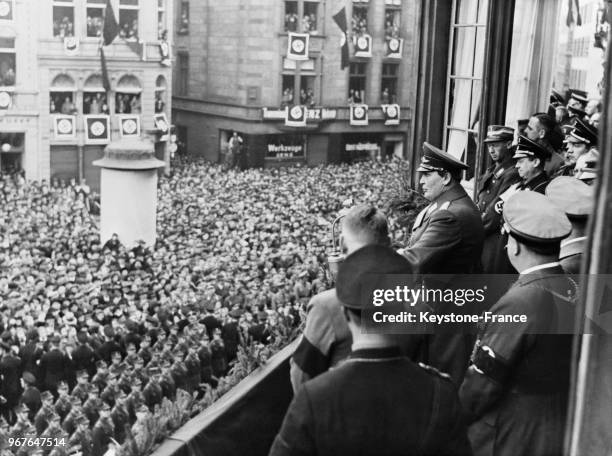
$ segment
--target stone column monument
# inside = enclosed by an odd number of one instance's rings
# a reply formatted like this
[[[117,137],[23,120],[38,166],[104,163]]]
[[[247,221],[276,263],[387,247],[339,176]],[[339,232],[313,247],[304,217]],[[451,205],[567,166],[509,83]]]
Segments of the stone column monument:
[[[156,239],[156,221],[158,168],[164,167],[165,163],[155,157],[154,144],[146,138],[124,138],[108,145],[105,149],[103,158],[93,163],[101,168],[101,218],[100,237],[103,245],[115,232],[124,246],[131,249],[140,240],[144,241],[147,246],[153,247]]]

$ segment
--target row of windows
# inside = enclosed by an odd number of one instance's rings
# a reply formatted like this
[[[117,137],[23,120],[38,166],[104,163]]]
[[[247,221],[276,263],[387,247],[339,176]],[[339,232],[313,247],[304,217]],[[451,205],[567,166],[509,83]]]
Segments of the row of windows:
[[[53,35],[57,37],[70,37],[76,35],[79,24],[75,22],[75,9],[73,0],[53,0]],[[119,36],[124,39],[137,41],[138,37],[139,11],[139,0],[119,0],[118,15],[118,21],[120,28]],[[87,37],[100,37],[102,33],[104,12],[106,5],[106,0],[86,0],[86,4],[84,20]],[[166,19],[165,0],[157,0],[158,16],[158,36],[160,39],[165,27]]]
[[[297,32],[315,34],[322,33],[321,26],[323,23],[323,8],[318,0],[285,0],[284,29],[287,32]],[[398,38],[400,35],[401,19],[400,0],[387,0],[385,14],[385,36],[389,38]],[[368,2],[358,1],[354,1],[352,9],[352,15],[350,19],[350,25],[353,36],[368,34]]]
[[[81,112],[85,114],[109,114],[111,109],[107,95],[102,86],[102,80],[100,75],[92,75],[85,82],[82,92],[82,100],[81,111],[77,105],[77,89],[73,79],[65,74],[60,74],[52,81],[50,89],[50,101],[49,112],[53,114],[63,114],[72,115]],[[114,112],[118,114],[141,114],[141,85],[137,78],[131,75],[126,75],[119,79],[114,94]],[[155,89],[155,112],[163,112],[166,105],[166,82],[164,76],[158,76]]]
[[[588,36],[587,37],[583,37],[572,41],[571,44],[570,52],[573,57],[584,57],[588,56],[590,46],[592,46],[591,41],[592,37]]]
[[[15,40],[14,38],[0,38],[0,87],[14,86],[16,82],[16,63]]]

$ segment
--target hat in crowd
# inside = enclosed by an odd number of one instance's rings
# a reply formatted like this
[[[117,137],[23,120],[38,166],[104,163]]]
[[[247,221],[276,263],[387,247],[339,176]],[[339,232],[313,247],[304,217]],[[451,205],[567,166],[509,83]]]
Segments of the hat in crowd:
[[[24,373],[23,371],[22,377],[25,383],[32,385],[36,383],[36,378],[31,372],[27,371],[26,371]]]
[[[490,125],[487,130],[487,135],[484,141],[486,143],[491,143],[505,141],[514,140],[514,128],[498,125]]]
[[[457,159],[450,154],[424,141],[423,146],[423,154],[420,165],[417,170],[419,172],[444,171],[452,171],[468,169],[468,165]]]
[[[103,331],[105,336],[110,338],[114,337],[114,331],[111,325],[105,325]]]
[[[70,401],[71,405],[76,406],[81,406],[82,404],[82,402],[79,396],[75,395],[71,395],[70,397]]]
[[[546,149],[536,142],[531,140],[525,136],[520,135],[518,139],[518,143],[513,158],[517,159],[524,158],[537,158],[544,162],[549,158],[550,154]]]
[[[340,266],[336,286],[336,294],[344,307],[355,309],[363,309],[368,301],[362,292],[363,283],[371,282],[373,275],[411,274],[411,266],[405,258],[389,247],[378,245],[369,245],[350,254]]]
[[[584,154],[578,157],[574,168],[575,172],[575,178],[587,182],[591,181],[597,178],[599,157],[599,153],[594,147]]]
[[[564,211],[569,218],[586,218],[591,214],[594,206],[594,189],[580,180],[569,176],[559,176],[551,181],[547,186],[545,194],[552,202]]]
[[[43,391],[41,394],[41,400],[44,401],[49,400],[54,401],[54,398],[51,392],[47,391]]]
[[[581,119],[585,117],[586,115],[586,111],[575,107],[573,106],[568,106],[567,109],[569,116],[577,119]]]
[[[596,127],[587,123],[583,119],[578,119],[573,129],[570,133],[568,139],[567,137],[567,142],[579,143],[583,143],[591,145],[597,145],[598,139],[598,131]]]
[[[105,401],[102,401],[101,405],[100,406],[100,410],[103,411],[110,411],[111,409],[110,405]]]
[[[503,212],[504,224],[504,229],[515,238],[526,244],[553,244],[558,243],[570,234],[572,226],[564,211],[556,205],[547,197],[537,192],[524,191],[513,194],[505,203]]]
[[[588,104],[588,93],[585,91],[577,89],[570,89],[569,92],[569,99],[573,99],[584,105]]]
[[[555,103],[559,103],[564,104],[564,97],[556,90],[551,88],[550,101],[551,104]]]
[[[15,409],[15,413],[28,413],[30,410],[25,403],[20,403]]]

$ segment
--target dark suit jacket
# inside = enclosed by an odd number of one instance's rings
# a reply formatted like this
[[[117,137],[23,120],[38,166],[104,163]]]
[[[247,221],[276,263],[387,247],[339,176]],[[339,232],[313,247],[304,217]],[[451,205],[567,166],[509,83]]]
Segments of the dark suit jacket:
[[[93,376],[96,371],[95,361],[96,363],[96,356],[92,347],[87,344],[79,344],[72,353],[72,358],[74,365],[76,371],[82,370],[86,370],[90,376]]]
[[[418,217],[412,229],[412,233],[408,247],[403,250],[403,254],[411,264],[414,272],[420,274],[439,274],[472,273],[480,271],[480,260],[484,237],[484,230],[479,211],[460,184],[455,182],[451,185],[449,189],[432,202]]]
[[[44,354],[41,359],[39,368],[40,368],[41,381],[44,389],[50,390],[55,393],[59,382],[66,379],[66,371],[68,367],[69,361],[66,355],[58,349],[52,349],[52,350]]]
[[[22,390],[20,379],[21,377],[21,366],[22,362],[20,358],[12,355],[5,355],[0,361],[0,375],[1,379],[0,384],[0,395],[4,396],[7,401],[7,407],[13,407],[18,403]]]
[[[522,183],[519,187],[519,189],[524,190],[529,190],[537,192],[544,194],[547,186],[550,181],[546,174],[547,173],[542,172],[528,181]]]
[[[291,455],[316,455],[320,456],[353,455],[467,455],[471,453],[456,391],[452,383],[438,374],[415,364],[406,358],[401,357],[399,347],[384,349],[366,349],[353,352],[347,361],[337,367],[303,384],[290,405],[280,430],[271,448],[270,456]]]

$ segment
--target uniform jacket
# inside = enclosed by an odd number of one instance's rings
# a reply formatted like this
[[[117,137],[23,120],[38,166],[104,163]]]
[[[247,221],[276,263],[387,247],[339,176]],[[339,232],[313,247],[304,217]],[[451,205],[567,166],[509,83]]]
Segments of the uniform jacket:
[[[501,210],[496,208],[500,195],[512,185],[520,182],[520,177],[512,159],[508,159],[504,162],[488,169],[481,179],[477,203],[478,208],[481,214],[485,234],[482,257],[483,273],[500,274],[508,274],[516,272],[508,260],[505,249],[507,237],[501,234],[500,230],[502,223]]]
[[[401,252],[410,263],[414,272],[420,274],[446,274],[479,272],[484,236],[484,230],[479,211],[460,184],[454,182],[448,190],[441,195],[419,214],[412,229],[412,233],[408,247]]]
[[[518,185],[518,190],[529,190],[544,194],[547,186],[550,180],[544,172],[543,172],[529,180]]]
[[[101,417],[96,423],[92,431],[92,456],[103,456],[106,452],[108,448],[108,443],[110,442],[110,438],[114,437],[114,426],[110,417]]]
[[[557,264],[522,276],[490,310],[497,315],[526,314],[528,323],[505,325],[498,323],[487,323],[480,335],[469,369],[460,390],[460,398],[470,422],[469,435],[475,455],[500,456],[520,455],[539,456],[563,454],[563,445],[569,388],[572,341],[571,331],[574,323],[574,304],[567,301],[568,292],[575,293],[575,288],[563,274],[563,270]],[[554,334],[558,326],[569,332],[565,334]]]
[[[378,349],[366,349],[354,351],[347,360],[337,367],[302,385],[290,405],[279,433],[275,439],[270,452],[270,456],[293,455],[316,455],[320,456],[343,455],[448,455],[458,456],[471,454],[456,392],[452,383],[438,374],[422,367],[401,356],[398,347]]]
[[[43,355],[40,362],[40,374],[43,387],[55,393],[59,382],[66,379],[66,371],[69,363],[66,355],[58,349],[53,349]]]
[[[22,390],[20,379],[21,379],[21,359],[10,354],[4,356],[0,361],[0,394],[7,400],[6,407],[13,407],[18,403]]]
[[[342,306],[336,295],[335,289],[331,289],[313,296],[308,304],[306,322],[302,338],[291,360],[291,382],[295,392],[302,383],[324,372],[348,356],[351,350],[352,338],[347,322],[342,311]]]
[[[33,421],[36,414],[42,406],[41,395],[40,391],[36,387],[28,386],[24,391],[21,397],[21,403],[23,403],[27,406],[29,410],[28,414],[30,421]]]
[[[96,371],[95,364],[96,359],[94,351],[88,344],[80,344],[72,353],[72,358],[75,370],[86,370],[90,376],[94,375]]]

